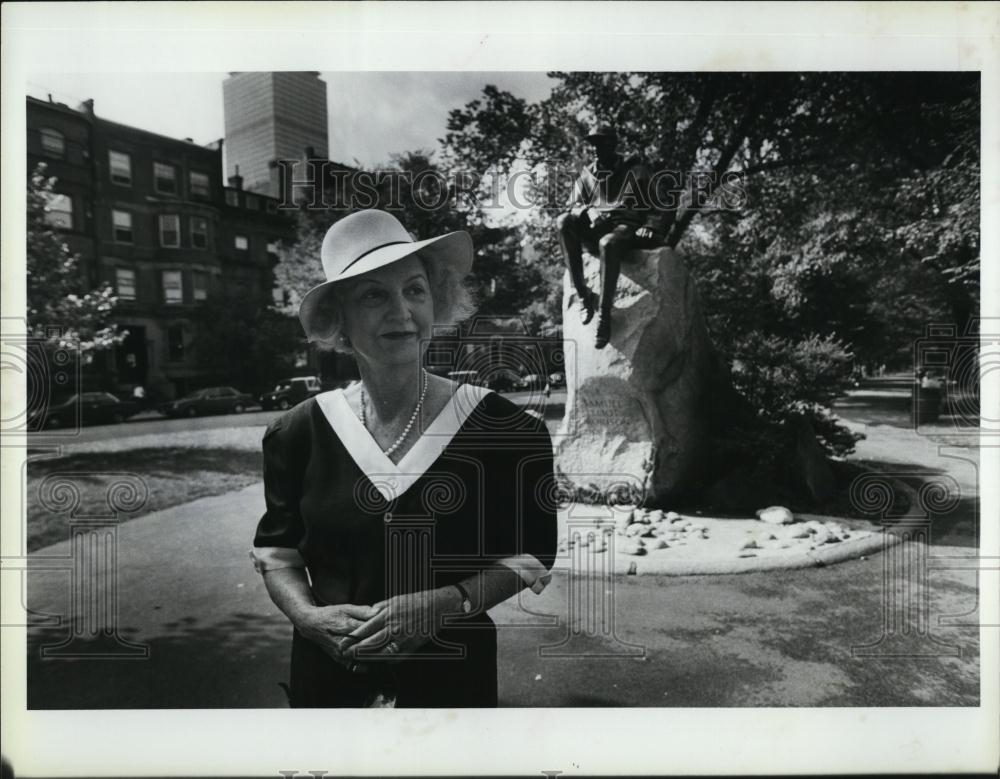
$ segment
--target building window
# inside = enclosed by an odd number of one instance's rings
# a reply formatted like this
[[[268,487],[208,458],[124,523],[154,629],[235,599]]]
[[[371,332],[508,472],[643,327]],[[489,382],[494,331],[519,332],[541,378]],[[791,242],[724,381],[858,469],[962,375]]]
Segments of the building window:
[[[267,243],[267,252],[273,259],[277,259],[279,256],[279,240],[274,240]]]
[[[210,195],[210,189],[209,176],[203,172],[191,171],[189,180],[190,186],[190,193],[193,198],[209,199]]]
[[[208,295],[208,274],[201,271],[195,271],[193,274],[193,299],[196,301],[203,301],[207,299]]]
[[[54,227],[71,230],[73,227],[73,202],[70,196],[65,194],[53,193],[49,195],[45,219],[48,224]]]
[[[116,274],[116,288],[119,299],[123,301],[136,301],[136,275],[134,269],[118,267],[115,272]]]
[[[180,246],[180,231],[179,216],[171,214],[159,215],[159,227],[160,245],[163,247],[176,248]]]
[[[173,195],[177,193],[176,170],[174,166],[169,164],[154,162],[154,185],[157,192],[164,194],[169,194]]]
[[[238,207],[239,203],[239,194],[237,190],[233,189],[227,189],[225,192],[225,200],[228,205],[234,207]]]
[[[130,155],[126,153],[111,150],[109,152],[110,174],[112,182],[120,185],[131,186],[132,182],[131,161]]]
[[[245,208],[253,210],[259,210],[259,199],[257,196],[250,194],[245,194]]]
[[[132,216],[130,212],[118,210],[112,210],[113,228],[113,236],[115,241],[122,243],[133,243]]]
[[[168,327],[167,332],[168,354],[168,360],[172,362],[181,362],[184,358],[184,330],[181,325]]]
[[[161,271],[163,295],[164,302],[171,305],[183,303],[182,272],[177,270]]]
[[[279,307],[285,306],[288,302],[287,297],[283,288],[279,286],[274,286],[272,289],[272,296],[274,304]]]
[[[246,235],[236,235],[234,238],[234,246],[237,250],[244,251],[248,250],[249,246],[249,241]]]
[[[191,244],[193,248],[206,249],[208,246],[208,234],[207,219],[196,217],[192,217],[190,222],[191,228]]]
[[[42,128],[40,131],[41,144],[43,152],[48,155],[62,158],[65,154],[65,139],[62,133],[57,130],[49,128]]]

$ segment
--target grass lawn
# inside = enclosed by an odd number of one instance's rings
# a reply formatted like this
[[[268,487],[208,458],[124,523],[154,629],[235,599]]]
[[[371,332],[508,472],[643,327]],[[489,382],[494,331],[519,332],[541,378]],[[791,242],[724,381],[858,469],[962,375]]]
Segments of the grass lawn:
[[[57,458],[29,460],[27,468],[26,502],[27,516],[27,551],[31,552],[68,538],[69,510],[51,511],[44,503],[43,493],[51,492],[58,474],[58,482],[70,482],[79,492],[79,504],[75,511],[77,516],[108,515],[107,490],[125,474],[134,474],[146,488],[147,497],[136,510],[119,516],[123,521],[200,498],[220,494],[250,485],[261,479],[262,457],[260,451],[219,448],[194,448],[166,447],[71,455]],[[62,505],[58,499],[66,495],[57,493],[46,502]]]

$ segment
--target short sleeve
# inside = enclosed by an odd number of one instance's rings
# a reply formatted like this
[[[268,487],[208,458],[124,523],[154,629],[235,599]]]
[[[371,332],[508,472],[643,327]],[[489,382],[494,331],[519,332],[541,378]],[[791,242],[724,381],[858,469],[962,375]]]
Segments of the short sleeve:
[[[517,572],[528,587],[539,594],[551,579],[551,571],[557,552],[558,525],[553,452],[551,438],[542,420],[535,420],[524,415],[533,422],[520,435],[519,447],[511,459],[511,478],[516,487],[513,499],[515,509],[511,518],[500,521],[494,529],[494,539],[500,548],[513,550],[513,554],[504,557],[498,562]]]
[[[303,466],[295,456],[297,452],[290,439],[290,431],[279,419],[266,431],[262,442],[265,512],[258,524],[251,553],[255,568],[261,573],[279,568],[306,567],[298,548],[304,536],[304,527],[299,508],[302,485]]]

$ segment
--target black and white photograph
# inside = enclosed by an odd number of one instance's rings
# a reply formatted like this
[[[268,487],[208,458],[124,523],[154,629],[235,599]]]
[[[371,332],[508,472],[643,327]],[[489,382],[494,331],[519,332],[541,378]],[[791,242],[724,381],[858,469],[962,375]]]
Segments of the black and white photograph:
[[[4,6],[2,372],[4,768],[11,776],[246,773],[271,776],[417,773],[797,773],[997,770],[998,712],[997,299],[998,9],[987,4],[842,4],[373,3],[209,4],[12,4]]]

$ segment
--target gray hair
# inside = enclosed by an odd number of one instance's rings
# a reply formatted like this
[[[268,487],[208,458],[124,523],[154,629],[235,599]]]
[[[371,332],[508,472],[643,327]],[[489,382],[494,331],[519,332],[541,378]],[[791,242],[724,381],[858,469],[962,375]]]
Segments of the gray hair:
[[[453,325],[466,319],[474,313],[476,305],[464,278],[450,267],[440,263],[429,262],[418,253],[420,259],[428,278],[434,309],[434,324],[439,325]],[[314,339],[319,348],[345,354],[353,354],[353,350],[342,336],[343,324],[340,301],[344,288],[342,284],[334,284],[320,300],[315,308],[316,329],[323,332],[323,337]]]

